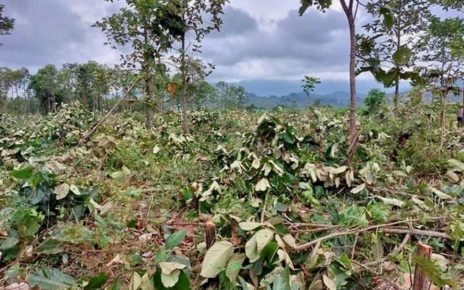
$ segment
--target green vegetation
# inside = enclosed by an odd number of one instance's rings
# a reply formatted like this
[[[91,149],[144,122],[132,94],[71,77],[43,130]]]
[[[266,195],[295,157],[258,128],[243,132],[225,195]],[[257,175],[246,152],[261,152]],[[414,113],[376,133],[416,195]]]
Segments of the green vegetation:
[[[374,89],[369,92],[368,96],[364,99],[364,104],[366,107],[367,111],[369,114],[373,114],[377,113],[383,108],[386,106],[386,93],[382,91],[377,89]]]
[[[0,68],[0,284],[29,289],[285,289],[409,289],[413,275],[426,277],[436,287],[464,288],[464,128],[454,118],[461,105],[446,101],[451,94],[462,95],[464,28],[463,18],[442,19],[431,15],[430,4],[441,5],[443,9],[462,9],[461,1],[379,0],[363,5],[355,0],[340,0],[350,30],[350,108],[312,106],[300,110],[277,107],[269,112],[248,106],[246,90],[222,81],[212,86],[207,78],[213,67],[196,56],[207,33],[221,28],[224,0],[161,1],[149,0],[124,0],[115,14],[94,24],[107,35],[109,45],[128,47],[121,66],[112,68],[92,61],[82,64],[46,65],[31,76],[27,69]],[[356,73],[369,72],[387,87],[396,87],[391,107],[386,92],[372,89],[360,109],[356,103]],[[366,8],[373,22],[365,25],[366,35],[356,35],[355,22],[359,6]],[[322,11],[331,8],[332,0],[301,0],[300,15],[313,6]],[[3,8],[0,4],[0,35],[12,31],[14,19],[2,16]],[[301,88],[309,95],[321,80],[306,75]],[[414,87],[402,98],[399,88],[400,80],[411,80]],[[431,247],[431,257],[416,254],[424,244]],[[189,46],[187,36],[194,37]]]
[[[170,112],[153,115],[157,125],[151,130],[144,129],[143,114],[123,112],[112,115],[85,144],[78,144],[96,121],[88,109],[78,104],[64,106],[52,115],[32,119],[19,116],[4,116],[1,144],[2,208],[2,263],[10,280],[22,279],[46,289],[59,289],[46,284],[51,282],[82,288],[96,280],[112,289],[153,282],[157,286],[196,287],[205,277],[212,288],[250,287],[254,285],[307,285],[314,283],[349,288],[359,285],[369,288],[384,280],[400,281],[411,270],[416,240],[426,241],[446,264],[433,273],[444,281],[462,281],[463,240],[464,156],[460,145],[462,129],[457,129],[452,113],[447,120],[445,151],[439,148],[440,131],[437,122],[431,123],[427,117],[434,114],[434,106],[424,105],[401,111],[399,118],[389,113],[381,119],[359,115],[363,125],[352,169],[346,166],[345,112],[321,108],[316,110],[251,113],[240,111],[196,111],[191,113],[192,135],[181,135],[181,115]],[[212,221],[216,228],[216,242],[209,250],[205,249],[204,233],[207,221]],[[395,250],[403,239],[406,244],[400,249]]]

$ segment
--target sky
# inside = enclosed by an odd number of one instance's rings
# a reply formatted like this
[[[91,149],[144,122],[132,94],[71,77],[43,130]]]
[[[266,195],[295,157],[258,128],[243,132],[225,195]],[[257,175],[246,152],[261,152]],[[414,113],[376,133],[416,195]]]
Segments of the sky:
[[[336,6],[324,13],[311,9],[301,18],[298,14],[299,0],[230,0],[224,11],[222,32],[213,32],[203,41],[202,58],[206,61],[215,65],[216,69],[210,77],[211,81],[225,80],[231,82],[259,80],[300,81],[305,74],[320,77],[323,81],[342,82],[346,83],[348,79],[349,36],[346,18],[340,7]],[[106,39],[103,33],[97,28],[90,27],[93,23],[116,12],[124,1],[112,3],[102,0],[0,0],[0,3],[6,5],[6,14],[16,19],[15,28],[11,36],[5,36],[0,39],[0,65],[14,68],[27,67],[32,72],[47,64],[81,63],[92,60],[112,66],[119,63],[121,52],[103,45]],[[358,79],[374,82],[368,75],[363,74]],[[358,16],[358,24],[365,21],[362,11]]]
[[[203,58],[217,66],[212,76],[213,80],[235,81],[257,79],[301,80],[304,74],[316,75],[324,78],[333,79],[346,78],[348,54],[348,34],[345,16],[339,9],[330,10],[324,14],[313,10],[300,18],[297,12],[299,0],[232,0],[225,9],[224,24],[221,33],[213,33],[205,39],[203,47]],[[27,67],[33,71],[46,64],[51,63],[59,65],[71,62],[83,62],[93,60],[110,65],[120,63],[120,52],[104,46],[105,37],[99,29],[90,27],[94,22],[116,11],[118,5],[99,0],[0,0],[5,6],[6,14],[16,19],[16,25],[12,35],[3,37],[0,41],[4,44],[0,48],[0,66]]]

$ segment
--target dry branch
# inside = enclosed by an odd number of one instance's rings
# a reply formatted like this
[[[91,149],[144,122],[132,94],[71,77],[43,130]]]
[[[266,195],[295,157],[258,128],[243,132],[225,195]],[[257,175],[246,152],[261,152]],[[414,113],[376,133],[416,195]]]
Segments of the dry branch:
[[[107,113],[107,114],[100,119],[84,137],[80,139],[79,145],[83,145],[98,128],[101,124],[105,123],[104,122],[114,111],[121,103],[124,99],[126,99],[138,83],[140,82],[141,78],[137,78],[132,84],[126,92],[124,96],[120,99],[118,101]]]
[[[419,220],[407,220],[403,221],[399,221],[386,224],[372,226],[364,228],[359,229],[359,228],[345,231],[337,232],[332,233],[309,242],[295,247],[295,251],[302,251],[306,250],[310,248],[318,243],[338,237],[343,236],[363,233],[376,230],[381,231],[388,233],[395,234],[400,234],[421,235],[446,239],[450,239],[449,235],[440,232],[432,231],[428,231],[412,229],[392,228],[392,226],[402,224],[408,223]],[[439,217],[434,219],[440,219]]]

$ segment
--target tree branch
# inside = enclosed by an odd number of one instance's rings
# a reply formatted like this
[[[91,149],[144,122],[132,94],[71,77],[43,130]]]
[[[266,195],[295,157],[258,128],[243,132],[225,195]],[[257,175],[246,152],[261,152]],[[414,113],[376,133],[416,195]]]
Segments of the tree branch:
[[[297,251],[303,251],[310,248],[318,243],[338,237],[343,236],[357,234],[370,231],[377,230],[387,233],[396,234],[400,234],[421,235],[446,239],[450,239],[450,236],[444,233],[433,231],[418,230],[414,229],[391,228],[391,226],[413,222],[415,220],[407,220],[403,221],[399,221],[386,224],[372,226],[364,228],[347,230],[348,231],[335,232],[319,238],[309,242],[295,247],[294,249]],[[433,218],[436,219],[442,219],[440,218]]]
[[[131,92],[139,82],[141,79],[139,76],[132,84],[126,92],[124,96],[120,99],[118,101],[110,110],[107,114],[98,121],[92,128],[89,133],[88,133],[80,140],[79,145],[83,145],[88,139],[98,128],[114,111],[121,103],[124,99],[128,97]]]

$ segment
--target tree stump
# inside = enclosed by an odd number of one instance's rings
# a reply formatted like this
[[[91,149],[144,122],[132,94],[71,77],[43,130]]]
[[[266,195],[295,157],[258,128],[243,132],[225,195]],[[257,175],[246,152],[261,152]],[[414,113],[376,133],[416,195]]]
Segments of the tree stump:
[[[429,290],[431,285],[431,283],[427,278],[419,265],[416,265],[415,269],[414,280],[414,290]],[[429,259],[431,258],[432,251],[431,247],[419,241],[418,246],[418,255],[424,256],[425,257]]]
[[[204,224],[206,225],[205,230],[205,240],[207,249],[211,248],[212,246],[215,242],[215,237],[216,233],[215,228],[215,224],[210,220],[209,220]]]

